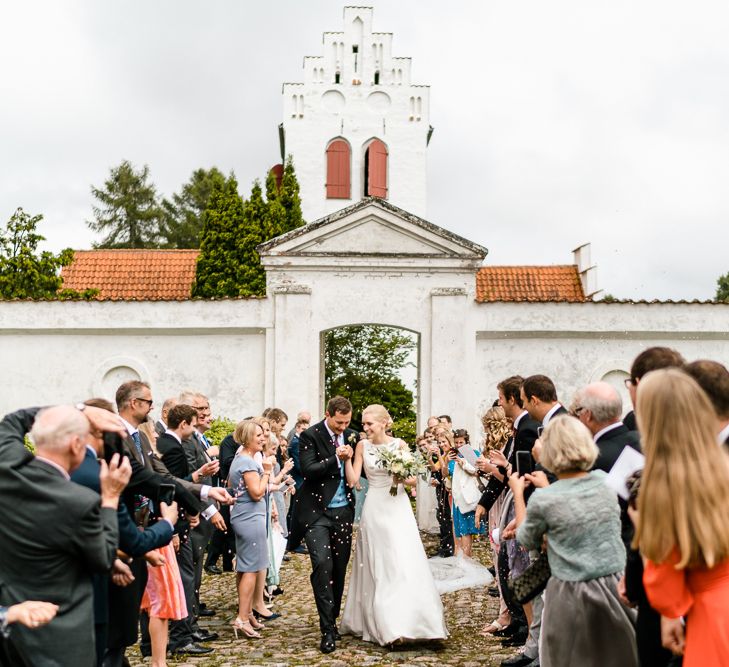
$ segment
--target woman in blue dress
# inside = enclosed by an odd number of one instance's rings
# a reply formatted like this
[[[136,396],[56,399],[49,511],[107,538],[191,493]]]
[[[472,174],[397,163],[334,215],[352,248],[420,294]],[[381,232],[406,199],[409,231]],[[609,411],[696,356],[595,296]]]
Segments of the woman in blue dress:
[[[260,638],[258,631],[262,626],[253,615],[253,597],[257,579],[261,571],[265,572],[270,562],[267,541],[267,491],[275,457],[265,457],[260,464],[256,459],[262,451],[265,439],[263,427],[252,421],[242,421],[237,426],[233,437],[241,446],[230,467],[229,482],[235,503],[231,512],[231,523],[236,539],[236,564],[238,596],[238,615],[232,624],[237,639],[238,630],[247,638]]]
[[[485,522],[481,522],[480,528],[476,528],[475,521],[475,510],[481,496],[476,469],[462,457],[458,455],[458,448],[471,444],[468,433],[465,429],[458,429],[453,433],[454,439],[454,448],[450,451],[448,468],[452,481],[451,487],[453,523],[456,545],[456,554],[460,551],[469,559],[472,555],[472,547],[473,535],[485,534],[487,529]],[[480,451],[473,449],[475,456],[480,456]]]

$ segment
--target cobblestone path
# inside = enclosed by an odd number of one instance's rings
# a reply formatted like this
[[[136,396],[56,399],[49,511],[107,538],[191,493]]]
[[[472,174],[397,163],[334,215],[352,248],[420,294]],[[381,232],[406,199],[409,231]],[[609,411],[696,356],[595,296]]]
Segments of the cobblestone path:
[[[463,590],[443,596],[450,638],[438,646],[423,643],[392,650],[345,636],[334,653],[325,656],[317,650],[320,637],[315,605],[309,581],[310,565],[308,555],[292,555],[291,560],[285,563],[281,573],[281,586],[286,594],[276,597],[275,610],[283,615],[268,625],[261,640],[234,639],[229,623],[235,616],[237,603],[234,574],[230,573],[214,576],[205,575],[201,599],[217,611],[216,616],[204,620],[203,626],[220,634],[220,639],[209,644],[216,652],[199,658],[168,659],[169,667],[244,667],[249,665],[339,667],[353,665],[369,667],[384,665],[416,666],[435,665],[457,665],[461,667],[498,666],[502,660],[514,654],[513,649],[504,649],[498,639],[485,639],[477,634],[486,622],[496,617],[498,601],[482,589]],[[481,563],[490,564],[490,554],[484,537],[475,546],[474,555]],[[136,646],[127,651],[132,667],[148,665],[150,661],[142,658]],[[424,535],[424,541],[429,554],[436,546],[435,539]]]

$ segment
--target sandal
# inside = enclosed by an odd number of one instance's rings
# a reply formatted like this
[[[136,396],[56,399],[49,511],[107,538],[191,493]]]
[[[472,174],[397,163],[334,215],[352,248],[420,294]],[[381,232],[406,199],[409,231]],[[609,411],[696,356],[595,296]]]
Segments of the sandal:
[[[498,620],[494,620],[482,629],[478,634],[485,637],[491,637],[495,636],[495,633],[503,630],[508,626],[501,623]]]

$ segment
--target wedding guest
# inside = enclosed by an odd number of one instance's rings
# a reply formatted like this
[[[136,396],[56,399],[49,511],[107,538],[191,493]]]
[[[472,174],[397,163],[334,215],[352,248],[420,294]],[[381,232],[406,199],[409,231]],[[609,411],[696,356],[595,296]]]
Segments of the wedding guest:
[[[484,433],[483,458],[488,461],[488,454],[492,451],[497,451],[503,453],[512,435],[512,421],[506,417],[503,407],[492,407],[487,410],[482,417],[481,421]],[[503,630],[511,624],[511,616],[504,595],[504,590],[508,587],[502,586],[501,578],[495,577],[499,593],[499,616],[482,629],[481,634],[487,636]],[[495,500],[488,512],[488,532],[492,554],[493,563],[497,565],[499,556],[499,548],[494,540],[494,530],[498,528],[504,506],[506,493],[502,491]],[[476,510],[480,507],[480,503]]]
[[[626,447],[640,451],[639,435],[637,431],[631,431],[621,422],[622,400],[616,389],[607,382],[598,382],[587,385],[575,394],[570,412],[579,419],[590,431],[598,448],[599,453],[593,468],[609,473]],[[621,509],[621,535],[627,550],[633,537],[633,526],[627,513],[627,502],[618,497],[619,505]]]
[[[282,409],[273,407],[267,410],[263,415],[269,422],[272,433],[278,437],[282,434],[286,427],[288,420],[288,416]]]
[[[418,477],[416,489],[416,518],[419,530],[429,533],[439,533],[439,524],[437,518],[437,501],[435,488],[431,485],[432,474],[429,467],[425,475]],[[417,445],[424,459],[432,465],[432,458],[438,447],[431,447],[431,439],[424,434],[418,438]],[[435,461],[439,460],[436,453]]]
[[[273,466],[273,459],[267,458],[258,463],[266,438],[262,425],[249,420],[240,422],[235,429],[234,437],[240,448],[231,466],[229,480],[231,494],[235,496],[235,503],[231,512],[231,522],[236,538],[236,563],[238,599],[238,614],[232,624],[236,637],[239,630],[246,638],[261,638],[258,630],[264,626],[253,615],[253,598],[257,582],[263,572],[264,579],[269,560],[266,519],[267,489]]]
[[[684,357],[677,351],[667,347],[655,346],[646,349],[635,358],[630,368],[630,377],[625,379],[625,384],[630,396],[632,405],[636,406],[636,395],[638,384],[647,373],[654,370],[673,367],[682,367],[685,363]],[[630,411],[623,418],[624,425],[631,431],[638,430],[635,411]]]
[[[650,604],[662,614],[662,633],[664,646],[677,654],[684,653],[684,667],[718,667],[726,664],[729,653],[729,526],[726,520],[729,509],[729,461],[725,449],[717,446],[714,409],[706,395],[693,378],[677,368],[650,372],[642,378],[637,391],[637,416],[646,457],[637,504],[638,515],[634,542],[646,560],[644,582]]]
[[[15,627],[6,647],[12,665],[75,665],[89,667],[95,664],[93,600],[91,576],[93,572],[109,572],[115,559],[118,540],[117,513],[119,498],[131,475],[129,460],[115,455],[109,465],[101,463],[100,494],[71,482],[69,474],[84,461],[90,428],[122,434],[124,430],[117,416],[104,410],[90,406],[82,410],[63,405],[47,408],[22,410],[5,416],[0,423],[0,512],[4,518],[0,525],[0,542],[3,554],[0,558],[0,603],[7,606],[44,597],[60,609],[51,623],[33,630],[20,626]],[[24,437],[28,433],[36,446],[35,457],[24,446]]]
[[[168,428],[167,417],[170,410],[178,404],[178,400],[176,396],[175,397],[167,398],[163,403],[160,414],[160,418],[155,422],[154,427],[158,435],[162,435]]]
[[[267,587],[267,581],[271,564],[272,545],[270,528],[273,520],[278,521],[278,510],[269,493],[273,475],[273,469],[268,481],[266,500],[266,506],[267,546],[269,554],[269,567],[258,573],[254,591],[252,607],[255,618],[262,621],[275,620],[280,614],[270,611],[266,604],[265,598]],[[271,430],[271,423],[266,417],[258,416],[250,420],[262,427],[264,434],[264,443],[260,452],[256,453],[254,458],[261,465],[267,454],[273,454],[276,446],[276,439]],[[275,455],[273,464],[275,467]]]
[[[288,534],[285,511],[284,489],[286,485],[284,480],[293,465],[291,460],[286,461],[282,467],[278,462],[276,454],[278,449],[273,443],[278,441],[278,437],[272,434],[272,438],[265,445],[262,453],[265,458],[274,458],[274,467],[269,480],[268,489],[270,501],[269,505],[267,539],[269,551],[269,565],[267,570],[266,585],[269,591],[277,590],[281,592],[278,564],[275,558],[274,540],[277,533],[285,538]]]
[[[453,433],[454,439],[454,446],[450,451],[450,458],[448,466],[452,481],[452,514],[457,553],[462,552],[465,557],[472,558],[472,549],[473,535],[481,535],[485,533],[487,528],[485,524],[475,527],[475,510],[478,504],[481,494],[477,478],[477,469],[472,465],[458,452],[458,448],[471,444],[468,432],[464,429],[458,429]],[[480,456],[480,451],[471,448],[476,457]]]
[[[556,475],[558,481],[550,485],[542,471],[520,477],[516,472],[508,481],[514,494],[518,540],[529,549],[541,549],[546,536],[548,558],[551,574],[544,596],[539,662],[544,667],[563,667],[573,665],[591,665],[602,667],[631,667],[639,664],[631,612],[622,605],[617,595],[617,584],[625,564],[625,549],[621,539],[619,512],[614,493],[604,482],[605,472],[590,471],[599,453],[587,428],[573,417],[559,417],[549,421],[542,435],[541,464]],[[532,495],[527,509],[524,499],[525,480],[539,487]]]
[[[166,659],[168,639],[168,626],[170,620],[181,620],[187,617],[188,613],[183,585],[175,555],[175,544],[179,549],[179,535],[176,535],[172,542],[147,554],[148,577],[140,608],[148,614],[148,629],[151,641],[151,667],[167,667]]]
[[[451,480],[448,474],[448,455],[454,444],[452,432],[444,427],[436,427],[435,440],[439,447],[438,454],[438,461],[431,466],[432,480],[436,489],[438,505],[437,517],[440,528],[440,544],[437,556],[445,558],[454,555],[455,547],[452,523],[452,514],[450,504],[450,488]]]
[[[32,630],[47,624],[55,617],[59,609],[58,605],[41,601],[24,601],[7,607],[0,605],[0,666],[5,667],[14,667],[5,646],[5,642],[10,633],[12,624],[20,624]],[[0,584],[0,595],[3,588]]]
[[[693,377],[704,391],[712,404],[716,413],[717,424],[716,428],[718,433],[717,438],[719,443],[729,446],[729,370],[723,365],[715,361],[707,360],[700,360],[687,364],[683,369]]]

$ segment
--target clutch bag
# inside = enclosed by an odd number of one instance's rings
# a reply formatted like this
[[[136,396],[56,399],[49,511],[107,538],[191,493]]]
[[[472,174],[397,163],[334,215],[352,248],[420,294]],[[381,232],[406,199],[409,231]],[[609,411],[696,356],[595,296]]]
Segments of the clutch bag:
[[[509,585],[517,602],[523,605],[530,601],[541,593],[545,588],[551,575],[551,571],[546,552],[541,552],[539,556],[520,576],[509,580]]]

